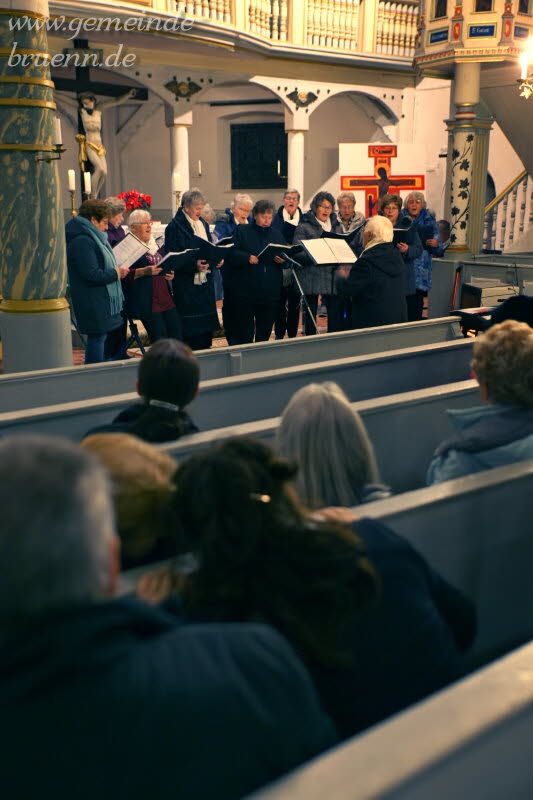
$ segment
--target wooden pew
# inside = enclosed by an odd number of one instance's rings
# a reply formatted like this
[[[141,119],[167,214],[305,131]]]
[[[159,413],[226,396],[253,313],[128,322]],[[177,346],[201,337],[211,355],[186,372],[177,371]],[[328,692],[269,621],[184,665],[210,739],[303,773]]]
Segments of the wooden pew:
[[[451,435],[453,431],[446,413],[446,409],[465,408],[480,404],[479,392],[476,380],[461,382],[357,402],[351,404],[361,415],[375,449],[383,481],[389,485],[395,494],[425,486],[426,471],[434,451],[440,442]],[[280,419],[278,417],[235,426],[223,427],[185,437],[173,443],[160,446],[179,461],[187,457],[234,436],[251,436],[273,444]]]
[[[369,800],[446,800],[455,799],[496,800],[507,797],[513,800],[531,800],[533,784],[533,762],[530,745],[533,735],[533,641],[410,709],[356,737],[268,788],[253,794],[253,800]]]
[[[221,348],[197,352],[202,380],[209,380],[329,360],[449,341],[461,337],[457,318],[447,317],[442,319],[394,325],[288,340]],[[139,360],[131,359],[125,361],[11,374],[0,376],[0,412],[47,405],[51,405],[130,392],[135,390]]]
[[[201,430],[243,423],[279,415],[295,391],[313,381],[337,381],[352,400],[359,400],[461,380],[468,376],[473,340],[467,339],[370,355],[342,359],[204,382],[199,395],[190,407],[191,416]],[[135,393],[2,413],[0,417],[0,430],[4,435],[8,433],[39,433],[79,439],[91,428],[109,422],[118,411],[136,399]]]

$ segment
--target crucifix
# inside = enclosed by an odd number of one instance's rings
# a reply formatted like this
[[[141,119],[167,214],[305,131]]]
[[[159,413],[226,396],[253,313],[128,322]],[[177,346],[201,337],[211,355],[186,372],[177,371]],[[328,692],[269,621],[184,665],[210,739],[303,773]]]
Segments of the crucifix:
[[[365,190],[365,215],[369,217],[376,213],[379,198],[386,194],[403,190],[423,190],[425,186],[425,175],[391,175],[391,159],[397,157],[397,145],[368,145],[368,156],[374,160],[374,176],[341,176],[341,187],[342,191]]]
[[[91,49],[87,40],[75,39],[73,48],[62,50],[65,56],[76,56],[75,79],[54,78],[56,91],[68,91],[76,93],[78,104],[78,133],[76,137],[79,146],[80,184],[82,188],[82,196],[97,198],[104,184],[107,174],[106,150],[102,142],[102,110],[125,103],[131,100],[145,101],[149,98],[147,89],[95,81],[91,81],[91,66],[85,66],[88,60],[96,69],[103,60],[103,50]],[[86,170],[92,172],[91,193],[84,192],[83,174]],[[113,98],[103,102],[98,102],[97,95]],[[84,66],[78,64],[83,60]]]

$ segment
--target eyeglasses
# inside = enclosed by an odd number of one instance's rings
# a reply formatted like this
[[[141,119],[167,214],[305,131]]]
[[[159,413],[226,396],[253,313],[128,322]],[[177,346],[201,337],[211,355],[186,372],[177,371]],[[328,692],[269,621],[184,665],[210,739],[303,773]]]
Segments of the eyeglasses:
[[[333,209],[333,207],[329,204],[323,204],[318,206],[318,208],[324,209],[330,211],[334,210]]]

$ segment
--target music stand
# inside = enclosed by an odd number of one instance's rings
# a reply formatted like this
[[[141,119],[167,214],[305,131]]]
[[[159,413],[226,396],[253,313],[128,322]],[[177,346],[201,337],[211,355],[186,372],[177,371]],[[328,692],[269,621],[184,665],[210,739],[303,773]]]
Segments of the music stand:
[[[305,307],[307,313],[312,321],[317,334],[319,335],[319,331],[315,317],[311,312],[311,310],[305,294],[302,287],[295,270],[296,267],[302,267],[299,263],[284,253],[283,255],[285,262],[289,262],[292,275],[295,282],[300,293],[302,305]]]

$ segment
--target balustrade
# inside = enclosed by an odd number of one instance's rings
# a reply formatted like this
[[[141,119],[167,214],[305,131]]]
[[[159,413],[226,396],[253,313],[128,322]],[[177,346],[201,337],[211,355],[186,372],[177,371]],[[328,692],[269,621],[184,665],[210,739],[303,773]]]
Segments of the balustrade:
[[[308,45],[316,47],[325,47],[329,49],[352,50],[357,51],[359,47],[359,0],[308,0],[307,7],[306,41]]]
[[[376,31],[376,52],[389,55],[408,56],[414,56],[418,17],[418,2],[391,2],[380,0],[378,7],[378,11]]]
[[[486,208],[485,211],[483,245],[486,249],[497,249],[505,251],[516,241],[518,241],[525,231],[526,213],[529,209],[528,224],[530,228],[533,224],[533,180],[524,169]]]
[[[220,22],[231,23],[232,19],[231,10],[231,0],[186,0],[186,3],[183,0],[176,2],[176,10],[186,16],[193,18],[207,19]]]

